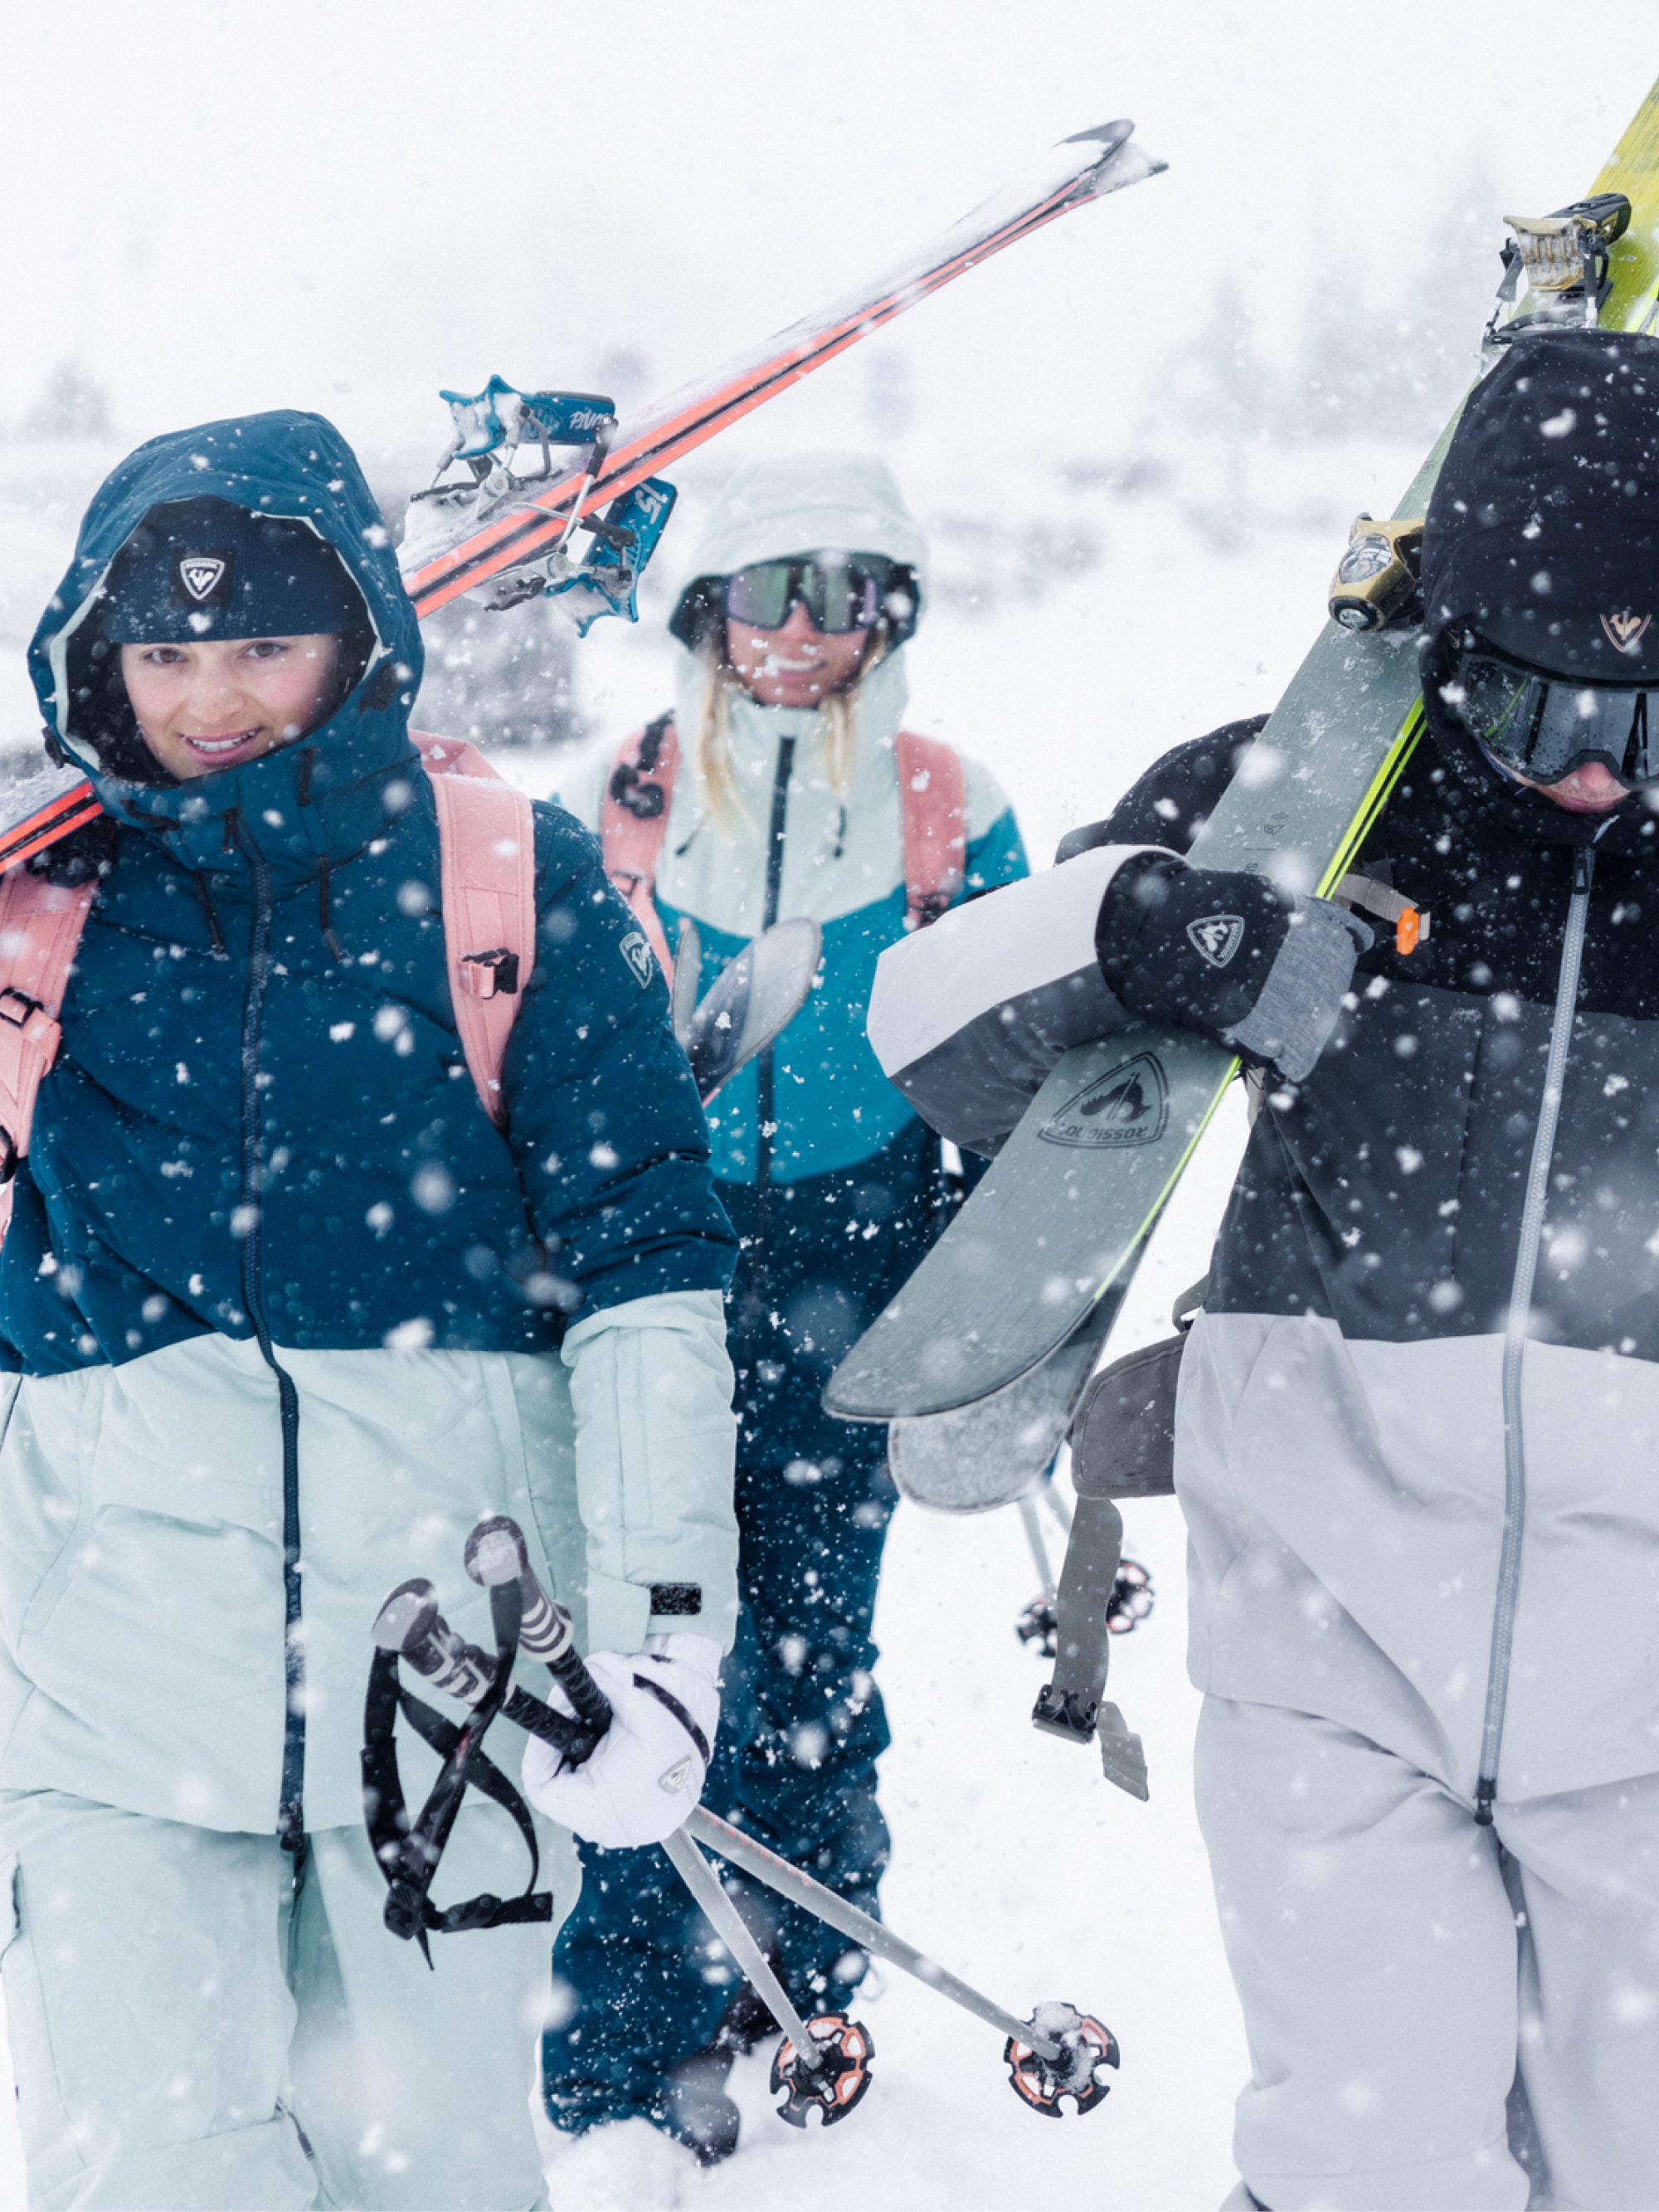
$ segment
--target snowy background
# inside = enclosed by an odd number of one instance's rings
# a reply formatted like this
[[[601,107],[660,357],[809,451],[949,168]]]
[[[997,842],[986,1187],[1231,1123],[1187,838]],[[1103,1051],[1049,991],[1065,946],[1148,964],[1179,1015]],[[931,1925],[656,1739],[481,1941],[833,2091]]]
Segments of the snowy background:
[[[422,719],[478,733],[532,789],[553,790],[572,744],[614,741],[668,701],[661,619],[708,499],[744,459],[795,446],[859,445],[887,457],[933,537],[935,586],[911,659],[913,726],[949,737],[1002,776],[1039,860],[1172,742],[1273,703],[1312,635],[1349,520],[1391,508],[1464,381],[1495,277],[1499,211],[1542,212],[1584,192],[1659,65],[1659,5],[1627,0],[1584,34],[1540,0],[1398,0],[1383,10],[1211,0],[902,0],[878,9],[814,9],[789,0],[635,0],[625,11],[531,0],[467,8],[406,0],[83,0],[75,9],[10,8],[0,33],[4,349],[0,350],[0,776],[31,763],[36,726],[21,653],[95,483],[139,440],[190,422],[277,405],[320,409],[354,441],[392,520],[445,441],[440,386],[477,391],[489,376],[611,392],[625,414],[848,286],[966,210],[1039,147],[1126,113],[1171,170],[1014,248],[672,471],[683,494],[635,631],[607,622],[573,653],[541,611],[444,617]],[[553,2170],[556,2208],[997,2207],[1027,2202],[1200,2209],[1229,2187],[1231,2101],[1246,2063],[1189,1800],[1178,1516],[1163,1503],[1131,1509],[1128,1542],[1158,1580],[1157,1613],[1117,1650],[1114,1692],[1148,1742],[1154,1797],[1145,1808],[1107,1790],[1093,1756],[1035,1735],[1026,1718],[1043,1670],[1012,1635],[1035,1577],[1013,1512],[960,1522],[901,1510],[877,1622],[895,1740],[883,1782],[897,1850],[884,1897],[895,1926],[1014,2008],[1065,1996],[1104,2014],[1123,2045],[1121,2083],[1092,2118],[1042,2129],[1003,2086],[996,2036],[896,1978],[862,2005],[878,2049],[876,2088],[846,2126],[803,2140],[768,2118],[758,2061],[736,2076],[749,2119],[738,2158],[708,2178],[641,2127]],[[1161,1233],[1114,1347],[1163,1334],[1170,1298],[1203,1270],[1241,1131],[1220,1128]],[[0,2209],[23,2203],[21,2163],[0,2111]]]

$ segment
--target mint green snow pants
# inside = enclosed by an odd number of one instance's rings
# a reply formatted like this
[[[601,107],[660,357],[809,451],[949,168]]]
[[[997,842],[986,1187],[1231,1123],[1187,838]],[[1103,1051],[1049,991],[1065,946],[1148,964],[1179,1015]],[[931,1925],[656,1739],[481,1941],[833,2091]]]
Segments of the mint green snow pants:
[[[122,2208],[122,2212],[279,2212],[312,2207],[387,2208],[387,2212],[522,2212],[546,2203],[528,2099],[549,1987],[545,1923],[433,1938],[434,1971],[382,1926],[384,1887],[361,1828],[313,1832],[296,1891],[292,1861],[272,1838],[195,1828],[41,1791],[0,1795],[0,1968],[33,2208]],[[478,1802],[461,1812],[437,1885],[441,1900],[522,1889],[528,1862],[516,1830],[495,1806]],[[567,1910],[577,1882],[568,1838],[539,1824],[543,1884]]]

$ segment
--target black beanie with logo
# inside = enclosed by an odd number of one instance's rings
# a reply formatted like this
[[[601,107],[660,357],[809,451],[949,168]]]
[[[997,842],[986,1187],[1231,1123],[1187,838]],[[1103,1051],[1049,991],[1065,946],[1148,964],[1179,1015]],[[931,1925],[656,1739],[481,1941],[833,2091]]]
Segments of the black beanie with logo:
[[[306,520],[262,514],[216,497],[156,505],[127,538],[112,561],[102,587],[101,631],[112,643],[143,645],[348,633],[363,629],[368,614],[363,596],[334,548]]]
[[[1542,331],[1516,341],[1472,392],[1449,445],[1429,505],[1422,555],[1425,673],[1430,672],[1447,633],[1471,634],[1499,653],[1547,674],[1595,685],[1659,682],[1659,339],[1597,329]]]

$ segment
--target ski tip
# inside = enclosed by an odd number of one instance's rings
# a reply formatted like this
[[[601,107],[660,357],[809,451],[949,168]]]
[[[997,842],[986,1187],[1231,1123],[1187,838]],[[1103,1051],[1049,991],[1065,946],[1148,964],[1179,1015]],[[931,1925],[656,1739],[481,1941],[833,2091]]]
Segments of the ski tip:
[[[1129,118],[1120,118],[1075,134],[1059,143],[1062,146],[1077,145],[1098,146],[1100,153],[1079,173],[1078,194],[1079,198],[1102,197],[1164,172],[1170,164],[1148,152],[1138,143],[1131,143],[1135,125]]]
[[[1132,136],[1135,127],[1133,119],[1120,118],[1072,134],[1059,143],[1063,145],[1099,142],[1105,154],[1117,151]]]

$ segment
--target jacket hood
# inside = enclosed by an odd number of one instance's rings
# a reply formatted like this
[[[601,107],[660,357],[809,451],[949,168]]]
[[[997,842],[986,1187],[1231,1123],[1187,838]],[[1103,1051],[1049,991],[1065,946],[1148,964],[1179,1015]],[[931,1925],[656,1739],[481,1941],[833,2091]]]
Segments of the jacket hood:
[[[752,464],[731,479],[708,518],[686,580],[726,575],[756,562],[829,548],[880,554],[911,568],[925,582],[926,544],[919,526],[907,509],[891,471],[876,457],[839,451],[792,454]]]
[[[285,877],[314,875],[319,860],[335,861],[360,849],[407,800],[415,753],[406,731],[423,663],[417,620],[402,584],[391,541],[354,453],[333,425],[317,414],[281,410],[200,425],[149,441],[117,467],[94,495],[82,525],[73,562],[39,624],[27,656],[49,741],[89,775],[107,815],[150,834],[192,869],[234,872],[255,853]],[[154,507],[207,496],[307,526],[335,550],[361,594],[373,647],[357,684],[328,720],[305,738],[255,761],[179,784],[133,776],[131,757],[109,740],[94,709],[100,679],[94,661],[101,593],[114,556]]]

